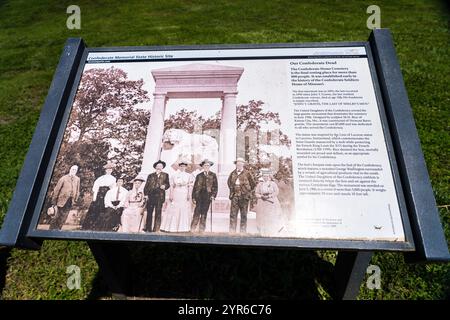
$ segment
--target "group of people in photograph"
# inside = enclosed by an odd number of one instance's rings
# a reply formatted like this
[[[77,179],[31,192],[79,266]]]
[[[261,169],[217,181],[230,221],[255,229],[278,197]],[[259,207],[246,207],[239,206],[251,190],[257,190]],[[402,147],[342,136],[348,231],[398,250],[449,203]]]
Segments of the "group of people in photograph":
[[[196,175],[186,171],[189,165],[187,161],[181,160],[177,163],[177,170],[169,176],[164,170],[166,163],[160,160],[153,164],[154,171],[146,177],[139,175],[132,180],[133,186],[131,190],[124,188],[124,177],[115,178],[112,174],[115,165],[109,163],[104,166],[105,174],[97,178],[92,187],[93,197],[85,216],[81,223],[81,230],[100,231],[111,231],[128,233],[147,232],[205,232],[208,214],[212,209],[212,203],[217,197],[219,184],[216,173],[210,170],[214,163],[206,158],[199,164],[201,169]],[[272,171],[268,168],[260,168],[260,176],[257,181],[251,171],[246,168],[246,161],[242,158],[237,158],[235,162],[236,168],[229,174],[227,182],[230,203],[229,222],[229,232],[245,234],[247,230],[247,217],[252,200],[256,199],[255,211],[257,228],[260,235],[267,236],[276,236],[283,228],[286,221],[278,198],[279,190],[277,183],[272,179]],[[51,205],[52,218],[50,224],[50,229],[61,229],[67,218],[73,204],[77,202],[80,194],[80,178],[76,175],[78,167],[72,166],[68,174],[60,178],[52,194]],[[240,221],[238,230],[238,216]]]

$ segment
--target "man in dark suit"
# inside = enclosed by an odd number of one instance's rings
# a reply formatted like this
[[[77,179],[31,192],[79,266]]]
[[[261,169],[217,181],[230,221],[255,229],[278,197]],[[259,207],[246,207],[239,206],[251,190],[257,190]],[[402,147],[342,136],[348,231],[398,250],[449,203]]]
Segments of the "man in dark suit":
[[[78,170],[78,165],[73,165],[70,169],[68,174],[65,175],[59,179],[52,194],[52,202],[57,208],[55,215],[50,223],[50,229],[61,229],[67,218],[72,207],[78,200],[80,192],[80,178],[76,174]]]
[[[161,170],[165,169],[166,163],[160,160],[153,164],[155,171],[148,176],[144,189],[144,194],[147,198],[147,207],[146,232],[156,232],[160,231],[162,208],[165,201],[165,196],[166,190],[170,188],[169,175]],[[153,211],[155,211],[155,218],[153,229],[152,227]]]
[[[191,225],[191,232],[195,232],[195,231],[199,225],[199,232],[204,232],[206,225],[206,221],[208,210],[211,204],[211,201],[214,200],[217,195],[218,187],[218,182],[217,177],[215,173],[209,170],[214,163],[208,160],[205,160],[200,163],[200,166],[204,169],[196,177],[193,188],[192,194],[192,198],[195,204],[195,208],[193,218]]]
[[[229,197],[231,201],[230,212],[230,224],[229,229],[231,234],[236,232],[237,218],[240,211],[240,232],[245,234],[247,225],[247,215],[249,203],[256,185],[251,173],[243,167],[246,163],[243,158],[237,158],[235,162],[236,167],[237,168],[230,173],[227,183],[230,191]]]

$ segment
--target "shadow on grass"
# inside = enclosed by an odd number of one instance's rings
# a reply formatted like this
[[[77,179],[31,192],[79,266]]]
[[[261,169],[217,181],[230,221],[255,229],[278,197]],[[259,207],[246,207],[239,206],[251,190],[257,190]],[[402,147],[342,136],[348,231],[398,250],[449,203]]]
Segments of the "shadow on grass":
[[[0,298],[1,300],[3,290],[5,286],[6,279],[7,265],[7,261],[10,255],[10,248],[2,247],[0,247]]]
[[[307,251],[274,249],[217,247],[203,247],[164,245],[131,246],[130,251],[132,258],[131,274],[132,284],[128,295],[137,297],[160,298],[213,299],[300,299],[315,300],[323,298],[323,293],[318,292],[318,282],[329,295],[333,297],[333,265],[321,259],[315,252]],[[96,299],[109,295],[107,285],[101,274],[97,273],[89,299]]]

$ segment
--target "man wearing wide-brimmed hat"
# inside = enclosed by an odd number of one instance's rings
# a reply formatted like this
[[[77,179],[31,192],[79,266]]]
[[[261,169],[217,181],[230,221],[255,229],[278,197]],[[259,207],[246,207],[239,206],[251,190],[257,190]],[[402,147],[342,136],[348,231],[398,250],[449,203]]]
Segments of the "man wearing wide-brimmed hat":
[[[230,212],[230,224],[229,229],[231,233],[236,232],[237,218],[240,211],[240,232],[245,234],[247,225],[247,215],[249,203],[253,194],[256,184],[252,175],[245,167],[246,161],[242,158],[237,158],[235,162],[236,168],[230,174],[227,182],[230,193],[229,197],[231,201]]]
[[[211,201],[214,200],[217,195],[218,187],[218,182],[217,177],[215,173],[210,171],[210,167],[214,164],[212,161],[205,159],[200,164],[203,170],[203,171],[196,176],[192,193],[192,198],[196,206],[195,208],[193,217],[191,225],[191,232],[196,231],[198,225],[200,233],[204,231],[206,226],[206,221],[208,210],[211,204]]]
[[[163,161],[159,160],[153,164],[155,171],[148,176],[147,181],[144,188],[144,194],[148,197],[147,206],[147,216],[145,232],[159,232],[160,230],[161,221],[162,207],[165,201],[165,196],[166,190],[170,188],[169,175],[161,170],[165,169],[166,163]],[[155,216],[153,228],[152,227],[153,211],[155,211]]]

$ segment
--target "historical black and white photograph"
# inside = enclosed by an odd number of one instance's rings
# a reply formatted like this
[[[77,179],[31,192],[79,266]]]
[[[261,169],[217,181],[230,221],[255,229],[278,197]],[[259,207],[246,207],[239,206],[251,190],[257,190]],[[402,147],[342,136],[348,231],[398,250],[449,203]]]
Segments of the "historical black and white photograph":
[[[59,152],[38,226],[40,230],[166,234],[282,237],[289,236],[294,218],[295,205],[290,127],[292,119],[289,112],[288,71],[285,60],[138,61],[124,62],[89,62],[85,65]]]
[[[404,241],[403,224],[379,109],[364,47],[327,48],[232,50],[104,53],[95,51],[88,56],[75,97],[37,228],[41,230],[53,230],[139,234],[156,234],[233,236]],[[245,60],[245,54],[254,56]]]

